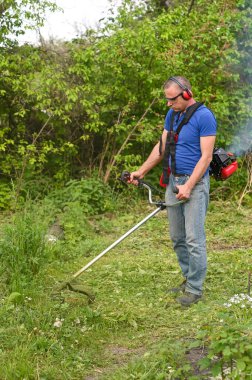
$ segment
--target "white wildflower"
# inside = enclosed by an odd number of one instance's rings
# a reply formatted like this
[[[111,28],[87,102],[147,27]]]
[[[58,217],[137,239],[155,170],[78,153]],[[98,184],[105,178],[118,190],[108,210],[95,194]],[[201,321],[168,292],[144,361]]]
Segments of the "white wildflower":
[[[224,303],[225,308],[226,307],[230,307],[234,304],[235,305],[240,305],[241,308],[244,308],[252,306],[252,297],[249,296],[249,295],[241,293],[242,294],[236,294],[232,297],[231,297],[227,303]]]
[[[56,243],[58,239],[57,238],[57,237],[51,234],[47,235],[46,234],[45,238],[47,242],[52,243]]]
[[[56,319],[53,325],[54,327],[58,328],[62,327],[62,326],[64,319],[62,319],[56,318]]]
[[[75,324],[77,324],[77,325],[81,323],[79,318],[76,318],[75,320]]]

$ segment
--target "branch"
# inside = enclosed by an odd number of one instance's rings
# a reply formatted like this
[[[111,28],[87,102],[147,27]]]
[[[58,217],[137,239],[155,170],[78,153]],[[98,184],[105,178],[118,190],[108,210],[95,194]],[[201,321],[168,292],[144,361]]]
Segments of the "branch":
[[[4,13],[10,6],[11,5],[3,4],[4,3],[0,4],[0,17],[2,17]]]
[[[99,176],[101,176],[101,174],[103,166],[104,161],[107,153],[110,147],[111,139],[111,135],[109,135],[109,136],[106,143],[105,149],[103,151],[100,162],[99,167]],[[122,111],[120,111],[118,115],[117,122],[116,121],[116,125],[117,127],[120,123],[121,118],[122,114]],[[105,146],[105,141],[104,144]]]
[[[190,6],[189,6],[187,14],[188,16],[192,10],[193,6],[194,6],[195,0],[191,0]]]
[[[23,160],[21,173],[17,181],[17,186],[15,198],[15,203],[14,208],[16,208],[17,202],[20,194],[22,182],[24,176],[25,170],[27,166],[28,160],[31,154],[31,151],[28,151],[24,157]],[[47,120],[41,128],[38,134],[34,137],[33,136],[32,145],[35,145],[39,137],[48,124],[52,116],[53,115],[50,115]]]
[[[127,144],[130,138],[137,128],[151,108],[156,101],[157,99],[157,97],[155,97],[144,112],[136,124],[132,129],[125,140],[116,154],[115,154],[111,163],[107,169],[104,178],[104,182],[107,183],[110,176],[111,171],[114,166],[116,161],[116,157],[121,154],[122,150],[123,151]]]

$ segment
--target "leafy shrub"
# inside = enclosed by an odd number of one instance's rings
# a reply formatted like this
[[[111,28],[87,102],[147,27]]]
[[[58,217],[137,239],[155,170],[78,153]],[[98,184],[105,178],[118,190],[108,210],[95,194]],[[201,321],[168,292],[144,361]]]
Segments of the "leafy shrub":
[[[0,209],[8,209],[10,206],[13,200],[12,194],[12,190],[9,185],[5,182],[0,182]]]
[[[67,182],[65,186],[54,190],[47,195],[41,202],[40,212],[42,219],[50,219],[50,222],[57,220],[64,231],[64,241],[62,242],[63,254],[67,252],[71,252],[71,256],[77,254],[82,248],[83,240],[88,238],[93,227],[92,223],[87,220],[94,215],[99,215],[107,211],[112,211],[114,207],[114,201],[113,203],[114,194],[110,187],[95,178],[89,177],[91,178],[83,178],[79,180],[75,179]],[[80,244],[79,248],[76,246]]]
[[[65,242],[69,245],[80,243],[86,238],[90,232],[91,228],[90,224],[88,223],[87,218],[80,203],[77,201],[69,204],[67,208],[59,215],[60,223],[64,231]],[[69,246],[68,249],[72,249]]]
[[[21,191],[21,195],[25,202],[27,198],[39,200],[42,199],[50,193],[58,184],[55,180],[54,178],[44,175],[38,175],[36,174],[28,178],[25,178],[23,182]]]
[[[252,354],[251,333],[252,297],[244,294],[232,296],[228,302],[224,304],[219,313],[219,319],[220,325],[212,324],[205,327],[203,331],[199,332],[198,337],[208,344],[208,354],[205,358],[201,360],[201,365],[202,369],[209,368],[214,376],[220,375],[223,380],[227,374],[229,379],[235,380],[246,379],[251,379],[252,371]]]
[[[75,179],[71,180],[66,183],[65,187],[57,190],[52,191],[48,196],[48,200],[50,200],[55,204],[57,208],[63,211],[76,205],[82,210],[83,214],[88,215],[93,215],[105,212],[111,210],[113,207],[112,196],[112,192],[109,186],[104,184],[100,179],[90,177],[92,178],[83,178],[79,180]]]

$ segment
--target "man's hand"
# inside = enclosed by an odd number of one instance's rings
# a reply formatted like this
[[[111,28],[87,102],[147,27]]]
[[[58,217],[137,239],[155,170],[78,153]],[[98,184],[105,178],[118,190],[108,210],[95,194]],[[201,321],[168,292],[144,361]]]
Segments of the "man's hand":
[[[130,177],[130,181],[129,179],[128,183],[131,183],[137,186],[139,183],[137,179],[142,179],[144,176],[140,170],[138,170],[136,171],[131,173]]]
[[[179,191],[177,195],[176,196],[177,199],[180,200],[188,200],[190,197],[192,189],[187,184],[186,182],[184,185],[176,185],[176,186]]]

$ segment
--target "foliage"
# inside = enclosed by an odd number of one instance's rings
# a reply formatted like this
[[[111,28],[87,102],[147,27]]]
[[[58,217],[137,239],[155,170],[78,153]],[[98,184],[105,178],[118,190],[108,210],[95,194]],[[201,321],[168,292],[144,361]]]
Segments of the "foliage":
[[[221,375],[222,379],[226,378],[225,374],[231,379],[248,379],[251,377],[252,369],[251,361],[252,355],[252,346],[250,341],[251,335],[251,327],[252,299],[250,296],[243,294],[238,294],[230,298],[228,302],[224,303],[223,309],[218,312],[220,325],[216,328],[216,324],[211,324],[205,328],[199,333],[198,337],[207,343],[208,347],[208,353],[206,357],[201,360],[201,368],[211,368],[213,376]]]
[[[128,365],[127,371],[119,371],[112,375],[111,374],[105,378],[113,380],[121,379],[124,380],[132,378],[132,379],[155,380],[162,380],[183,379],[188,378],[191,372],[191,365],[184,360],[185,348],[182,343],[167,340],[162,342],[159,346],[154,348],[151,352],[149,351],[145,352],[141,360],[134,361]],[[181,361],[180,367],[176,368],[179,361]],[[174,347],[172,351],[170,347]]]
[[[85,216],[97,214],[101,214],[107,211],[111,210],[112,206],[113,196],[111,193],[111,188],[105,185],[102,181],[98,179],[95,176],[90,178],[82,178],[79,180],[71,180],[62,188],[58,190],[51,191],[46,200],[52,200],[54,205],[60,210],[65,210],[70,208],[76,204],[76,205],[81,211]]]
[[[10,189],[10,184],[5,182],[0,182],[0,209],[10,209],[13,202],[13,192],[11,188]]]
[[[203,100],[216,114],[219,126],[218,141],[223,147],[237,141],[237,134],[251,116],[251,6],[248,0],[170,2],[168,9],[163,11],[164,1],[123,1],[117,16],[110,17],[98,30],[88,30],[79,38],[70,42],[42,42],[40,46],[17,46],[14,39],[28,27],[41,25],[45,8],[56,9],[51,2],[31,0],[23,1],[8,0],[0,3],[0,108],[1,208],[8,208],[19,201],[23,208],[12,217],[2,214],[0,249],[2,291],[0,301],[0,378],[11,380],[28,378],[59,379],[77,379],[98,372],[105,378],[131,378],[148,379],[186,377],[191,380],[203,379],[205,372],[188,359],[186,349],[203,343],[209,347],[202,365],[216,374],[229,370],[233,378],[251,376],[251,309],[234,305],[230,308],[223,304],[223,293],[228,298],[244,291],[251,262],[251,211],[242,207],[237,211],[234,202],[226,203],[216,190],[216,203],[210,204],[207,225],[209,265],[204,301],[184,311],[164,290],[180,280],[179,269],[166,232],[166,215],[160,214],[84,273],[82,281],[97,292],[96,302],[91,306],[82,295],[65,290],[58,294],[53,291],[56,285],[83,266],[88,256],[92,259],[146,215],[146,202],[137,204],[117,184],[117,193],[103,183],[115,179],[122,168],[132,169],[140,164],[160,136],[166,111],[161,85],[168,76],[178,74],[186,76],[191,80],[196,98]],[[241,188],[245,183],[246,162],[241,160],[242,169],[223,185],[237,199]],[[49,244],[45,239],[49,227],[58,222],[64,233],[64,239]],[[27,196],[37,200],[33,204],[26,203]],[[244,204],[250,206],[251,199],[244,197]]]
[[[13,44],[13,37],[16,37],[21,34],[24,34],[25,29],[31,29],[37,27],[43,26],[45,15],[45,11],[48,10],[54,11],[57,8],[54,2],[46,0],[39,1],[35,0],[19,0],[21,1],[13,0],[2,0],[0,3],[0,46],[6,46]]]
[[[46,243],[46,239],[47,225],[39,217],[35,207],[26,205],[28,206],[21,212],[15,215],[13,220],[5,225],[2,234],[0,242],[0,248],[1,270],[0,275],[4,277],[4,280],[8,286],[13,291],[20,291],[22,287],[30,283],[35,275],[37,275],[43,265],[53,257],[53,250]]]
[[[196,340],[207,344],[215,332],[216,336],[229,327],[235,344],[229,345],[232,349],[237,345],[248,353],[251,337],[246,325],[251,320],[251,309],[238,308],[239,304],[233,304],[232,309],[224,306],[234,294],[243,294],[247,284],[247,270],[251,264],[251,211],[243,208],[238,211],[231,202],[215,202],[211,204],[207,219],[208,253],[209,265],[203,301],[188,309],[181,309],[172,295],[167,294],[166,289],[181,281],[177,261],[167,234],[166,213],[162,212],[150,220],[82,275],[77,281],[96,292],[96,301],[89,305],[86,296],[66,290],[56,294],[59,283],[63,282],[149,213],[145,200],[131,207],[128,200],[117,214],[91,216],[88,225],[88,233],[82,240],[82,251],[79,244],[71,245],[71,237],[68,233],[63,241],[56,241],[51,247],[53,255],[45,256],[36,276],[27,271],[27,277],[19,273],[23,280],[22,287],[15,291],[6,284],[5,271],[1,271],[2,294],[0,301],[0,379],[12,380],[24,378],[75,379],[93,377],[98,373],[102,379],[157,379],[159,375],[165,379],[185,378],[189,380],[204,379],[207,370],[200,372],[196,361],[190,360],[190,343]],[[59,212],[53,205],[36,203],[31,225],[36,223],[48,225]],[[2,215],[2,222],[14,226],[7,215]],[[72,214],[72,224],[79,224],[75,214]],[[26,223],[27,232],[36,226],[30,227]],[[3,239],[4,225],[0,225]],[[240,336],[234,335],[236,326]],[[198,332],[203,333],[202,338],[197,337]],[[225,339],[221,337],[224,350]]]
[[[79,180],[71,180],[62,188],[57,189],[50,192],[41,203],[45,209],[55,210],[55,213],[60,224],[64,230],[64,234],[69,250],[77,249],[77,245],[79,244],[79,250],[83,249],[84,244],[83,239],[88,243],[90,231],[90,225],[87,219],[94,215],[102,216],[104,213],[114,211],[116,200],[116,196],[108,185],[107,186],[100,180],[95,177],[91,178],[83,178]]]
[[[163,118],[167,110],[162,95],[162,84],[168,75],[181,74],[190,78],[197,98],[204,101],[216,114],[219,126],[218,144],[229,146],[240,125],[244,124],[251,114],[249,95],[250,91],[249,60],[250,52],[251,10],[246,1],[215,1],[211,3],[201,0],[188,12],[189,1],[179,5],[176,1],[167,11],[155,14],[146,13],[146,7],[143,3],[139,5],[132,1],[123,2],[116,17],[110,17],[99,30],[87,30],[80,38],[67,43],[61,42],[43,43],[40,47],[24,46],[1,49],[1,80],[0,119],[1,125],[0,144],[1,170],[5,180],[11,178],[16,184],[17,197],[21,194],[27,179],[33,179],[43,174],[62,182],[78,176],[81,170],[89,174],[96,168],[105,182],[115,178],[122,167],[132,169],[138,166],[150,151],[162,131]],[[47,3],[40,3],[43,8]]]

